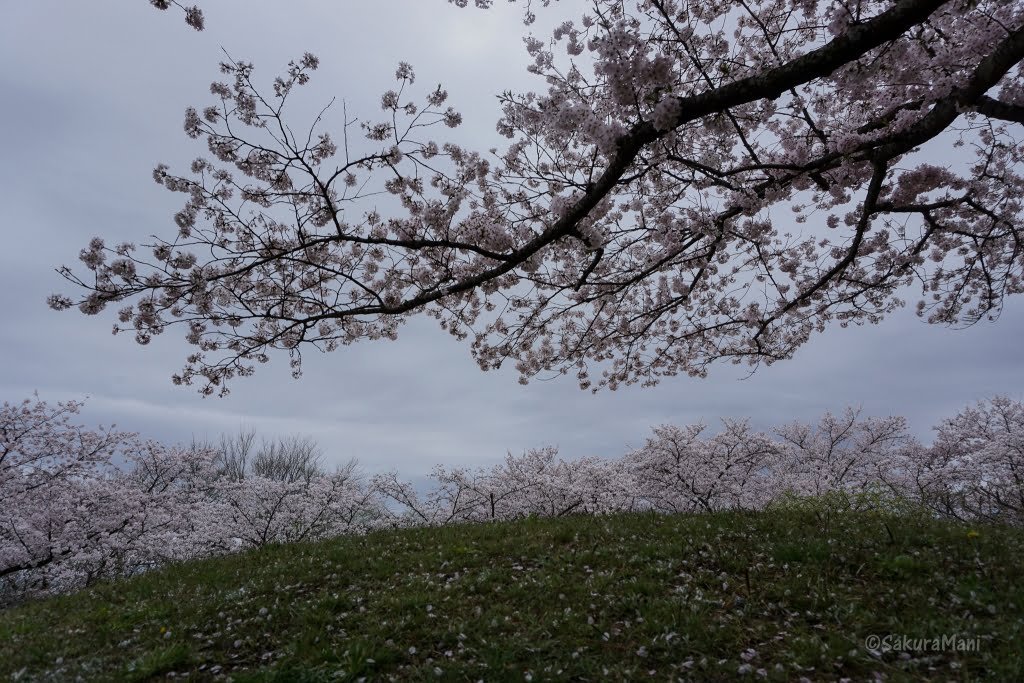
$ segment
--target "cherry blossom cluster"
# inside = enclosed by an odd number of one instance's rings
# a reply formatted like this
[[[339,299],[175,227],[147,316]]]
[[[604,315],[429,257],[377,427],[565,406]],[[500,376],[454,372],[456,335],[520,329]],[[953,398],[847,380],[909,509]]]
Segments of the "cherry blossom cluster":
[[[205,446],[170,447],[112,428],[89,429],[73,422],[83,404],[75,401],[50,405],[38,399],[0,406],[0,601],[28,594],[67,591],[103,578],[134,574],[170,561],[179,561],[274,543],[302,541],[365,531],[384,515],[371,492],[352,467],[308,477],[278,479],[224,470],[223,451]]]
[[[526,6],[523,13],[523,20],[526,25],[532,24],[535,20],[536,16],[532,11],[533,0],[526,0],[522,3]],[[474,6],[481,9],[489,9],[493,4],[494,0],[474,0]],[[448,0],[448,2],[460,8],[466,8],[469,4],[469,0]],[[553,1],[551,0],[541,0],[542,5],[546,7]],[[517,0],[506,0],[510,3],[515,3]]]
[[[183,5],[175,0],[149,0],[149,3],[154,7],[161,10],[168,10],[172,5],[183,11],[186,24],[198,31],[202,31],[205,26],[205,19],[201,8],[195,5],[187,7]]]
[[[131,330],[140,344],[176,325],[195,348],[173,381],[218,393],[276,353],[287,354],[297,377],[304,349],[328,351],[362,340],[393,339],[407,317],[425,312],[458,338],[469,340],[476,360],[484,370],[514,363],[524,382],[537,375],[573,373],[583,389],[652,383],[680,373],[702,376],[716,360],[757,365],[786,359],[826,325],[875,323],[902,304],[910,286],[920,287],[919,314],[933,324],[968,324],[998,316],[1006,296],[1024,292],[1020,124],[1024,123],[1024,0],[871,0],[825,3],[796,0],[595,0],[555,28],[549,39],[525,38],[530,70],[544,84],[539,92],[504,93],[497,128],[508,147],[484,153],[428,137],[462,122],[442,88],[418,90],[411,65],[402,64],[380,101],[383,117],[360,120],[346,114],[340,135],[320,130],[322,116],[303,129],[287,117],[286,101],[319,65],[311,54],[291,64],[264,95],[248,62],[224,63],[227,82],[212,84],[212,103],[186,111],[185,134],[205,140],[208,152],[183,173],[158,165],[155,180],[185,198],[172,231],[141,246],[94,240],[79,254],[86,273],[61,269],[82,296],[53,295],[49,305],[94,315],[117,303],[118,331]]]

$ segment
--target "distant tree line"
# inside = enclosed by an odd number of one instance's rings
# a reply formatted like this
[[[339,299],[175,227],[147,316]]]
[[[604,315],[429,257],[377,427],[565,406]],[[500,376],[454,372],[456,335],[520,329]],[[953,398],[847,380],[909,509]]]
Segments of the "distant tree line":
[[[215,442],[172,447],[109,428],[86,428],[73,422],[83,404],[73,401],[51,405],[37,398],[0,406],[0,604],[28,596],[67,591],[106,578],[134,574],[159,565],[278,543],[300,542],[393,527],[509,520],[531,515],[556,516],[650,510],[672,513],[708,512],[731,508],[760,509],[791,496],[850,495],[852,501],[909,501],[934,515],[959,520],[1024,525],[1024,403],[1000,396],[966,408],[938,425],[933,443],[925,446],[910,435],[903,417],[865,417],[852,408],[837,416],[827,412],[816,425],[795,422],[767,431],[756,431],[748,421],[724,419],[720,430],[712,435],[704,424],[655,427],[644,445],[614,460],[595,457],[561,460],[555,448],[533,449],[477,469],[435,467],[430,490],[421,492],[394,471],[367,477],[354,460],[328,471],[316,441],[300,436],[258,441],[255,432],[243,431]]]

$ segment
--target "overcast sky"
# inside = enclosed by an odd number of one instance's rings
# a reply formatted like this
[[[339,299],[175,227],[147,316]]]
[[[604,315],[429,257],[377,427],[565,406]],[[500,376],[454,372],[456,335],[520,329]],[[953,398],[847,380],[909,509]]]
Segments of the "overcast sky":
[[[494,132],[499,91],[543,88],[527,72],[519,13],[503,4],[490,11],[459,9],[437,0],[255,3],[241,0],[205,0],[208,29],[198,34],[184,25],[181,13],[159,13],[142,0],[99,1],[37,0],[6,4],[0,31],[0,202],[4,242],[0,252],[0,400],[19,401],[37,391],[45,401],[89,398],[82,421],[117,425],[167,442],[206,438],[252,426],[267,437],[300,433],[316,438],[332,462],[357,457],[370,472],[394,468],[417,479],[435,464],[482,465],[531,447],[557,444],[563,457],[616,456],[642,443],[651,425],[748,416],[761,428],[859,404],[870,415],[906,415],[915,433],[928,440],[931,426],[970,402],[999,393],[1022,399],[1024,297],[1011,299],[999,322],[958,330],[926,325],[907,307],[879,326],[832,330],[811,340],[792,360],[749,374],[743,369],[721,364],[706,379],[670,378],[654,389],[632,387],[593,395],[578,389],[572,376],[520,386],[513,370],[483,374],[462,345],[425,318],[405,325],[397,342],[364,343],[327,355],[307,353],[302,380],[291,380],[285,355],[276,356],[253,377],[235,381],[228,399],[201,398],[193,388],[172,386],[170,379],[192,349],[174,327],[148,347],[137,346],[129,335],[112,337],[113,310],[94,317],[48,310],[44,298],[55,291],[75,294],[53,270],[61,264],[76,266],[78,252],[92,236],[103,236],[109,244],[171,234],[180,199],[153,183],[150,172],[159,161],[180,169],[206,148],[181,132],[185,106],[209,104],[208,84],[217,79],[222,47],[237,59],[256,62],[257,79],[267,84],[288,61],[309,50],[321,57],[321,67],[303,94],[313,105],[344,97],[350,114],[373,115],[400,59],[414,64],[420,84],[443,83],[466,120],[461,137],[483,151],[504,142]],[[565,0],[558,13],[582,3]]]

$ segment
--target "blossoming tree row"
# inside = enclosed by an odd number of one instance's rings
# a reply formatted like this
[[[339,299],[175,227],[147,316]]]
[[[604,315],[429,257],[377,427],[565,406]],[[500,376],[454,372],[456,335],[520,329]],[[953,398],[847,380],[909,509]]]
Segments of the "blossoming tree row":
[[[439,466],[431,474],[434,486],[422,492],[393,472],[363,478],[353,464],[328,473],[286,442],[248,462],[228,440],[218,445],[167,446],[112,428],[89,429],[75,423],[81,402],[49,404],[38,399],[0,406],[0,597],[68,590],[102,578],[136,573],[160,564],[279,543],[318,539],[388,527],[507,520],[530,515],[557,516],[648,509],[666,512],[704,512],[732,508],[761,509],[784,494],[819,495],[831,492],[882,492],[912,500],[945,517],[1024,524],[1024,404],[1001,396],[968,408],[937,426],[934,442],[926,446],[910,436],[904,419],[864,417],[851,408],[839,415],[825,414],[816,425],[794,423],[760,432],[744,420],[724,420],[716,434],[703,425],[659,425],[642,446],[617,459],[559,459],[555,448],[535,449],[474,470]]]

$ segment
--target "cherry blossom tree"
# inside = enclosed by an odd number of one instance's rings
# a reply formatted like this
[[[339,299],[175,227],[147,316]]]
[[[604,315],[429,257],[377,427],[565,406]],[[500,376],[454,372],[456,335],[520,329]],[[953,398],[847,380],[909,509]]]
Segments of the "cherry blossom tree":
[[[252,473],[238,480],[223,469],[222,453],[206,446],[178,447],[140,439],[137,434],[105,428],[92,429],[73,423],[83,404],[72,401],[51,406],[38,398],[0,408],[0,602],[31,593],[62,591],[86,585],[99,578],[129,575],[166,563],[275,543],[318,539],[348,533],[360,533],[377,526],[384,517],[378,493],[365,484],[354,461],[330,474],[319,472],[301,476],[290,470],[270,467],[277,478]],[[296,464],[280,445],[308,445],[309,441],[295,438],[270,443],[278,449],[263,452],[264,464]]]
[[[518,457],[508,453],[505,460],[488,468],[475,469],[435,467],[429,477],[435,484],[423,496],[410,483],[400,480],[394,471],[374,477],[373,487],[398,507],[395,524],[435,525],[459,522],[477,522],[509,520],[535,515],[557,517],[572,514],[603,514],[641,508],[641,502],[625,461],[592,457],[564,460],[558,458],[556,447],[529,449]]]
[[[96,237],[79,255],[87,272],[60,269],[82,296],[53,295],[49,305],[93,315],[117,303],[119,325],[143,345],[171,326],[182,327],[195,350],[173,380],[212,394],[282,349],[298,376],[304,349],[330,351],[361,340],[393,339],[409,316],[426,313],[470,347],[482,369],[514,363],[523,381],[541,373],[573,373],[584,389],[650,383],[677,373],[704,375],[715,360],[757,365],[785,359],[826,325],[877,322],[901,304],[908,284],[921,285],[918,313],[932,323],[969,323],[997,316],[1006,296],[1022,291],[1020,133],[1024,112],[1020,62],[1024,54],[1024,3],[1019,0],[724,0],[688,4],[676,0],[595,0],[579,18],[559,24],[548,41],[526,38],[531,71],[544,80],[545,91],[503,95],[497,133],[511,140],[503,151],[483,154],[430,136],[462,122],[443,88],[420,88],[411,65],[399,65],[396,85],[381,96],[381,117],[356,120],[347,111],[340,134],[321,130],[321,116],[301,128],[287,116],[289,99],[319,65],[313,54],[292,62],[267,92],[257,85],[253,64],[228,60],[206,106],[186,110],[185,134],[205,139],[208,152],[183,173],[158,165],[154,180],[185,198],[173,234],[113,246]],[[379,192],[395,197],[383,214],[377,210]]]
[[[243,430],[233,437],[222,437],[216,447],[202,446],[214,450],[212,485],[207,488],[205,504],[213,509],[206,517],[214,523],[206,533],[199,533],[192,544],[208,546],[222,551],[277,543],[298,542],[366,531],[387,516],[380,504],[377,493],[364,482],[357,461],[351,460],[328,473],[322,464],[323,452],[310,437],[294,436],[257,442],[255,430]]]
[[[217,512],[214,516],[218,523],[215,533],[218,541],[230,546],[224,549],[259,547],[272,543],[289,543],[323,539],[349,533],[361,533],[373,527],[384,512],[374,510],[374,492],[360,486],[350,473],[338,473],[291,481],[252,476],[239,481],[221,481],[212,496]]]
[[[1024,522],[1024,404],[1004,396],[998,396],[965,409],[955,416],[944,421],[936,428],[937,436],[930,448],[907,452],[900,462],[900,476],[896,480],[902,487],[903,495],[920,501],[939,514],[961,519],[984,519],[1020,525]]]
[[[860,411],[848,407],[840,417],[827,412],[816,426],[794,423],[778,428],[775,433],[781,439],[779,474],[783,480],[782,487],[798,495],[819,495],[832,491],[864,491],[874,486],[883,487],[889,471],[897,465],[899,458],[911,444],[912,440],[907,431],[906,420],[901,417],[875,418],[861,418]]]
[[[492,468],[489,474],[492,489],[500,492],[507,511],[502,517],[543,516],[558,517],[570,514],[601,514],[634,508],[637,498],[625,473],[612,461],[591,456],[572,459],[559,459],[557,447],[526,450],[520,457],[508,455],[503,463]]]
[[[883,474],[885,484],[898,496],[918,502],[938,517],[967,521],[972,517],[963,502],[962,481],[981,478],[983,474],[977,471],[968,472],[961,465],[961,461],[951,451],[914,443],[902,452],[889,471]]]
[[[779,447],[766,434],[754,431],[747,422],[726,419],[722,423],[722,430],[711,438],[701,439],[707,427],[704,423],[682,427],[667,424],[654,428],[654,432],[645,445],[628,456],[637,479],[635,486],[642,496],[654,509],[667,512],[709,512],[729,508],[761,508],[777,494]]]
[[[192,517],[181,513],[196,497],[179,485],[185,479],[195,482],[212,453],[190,452],[139,439],[136,434],[107,428],[87,429],[72,422],[83,404],[72,401],[51,406],[37,398],[18,404],[4,403],[0,410],[0,565],[0,582],[19,590],[58,589],[81,585],[103,576],[128,573],[191,553],[190,543],[177,542],[187,537]]]

